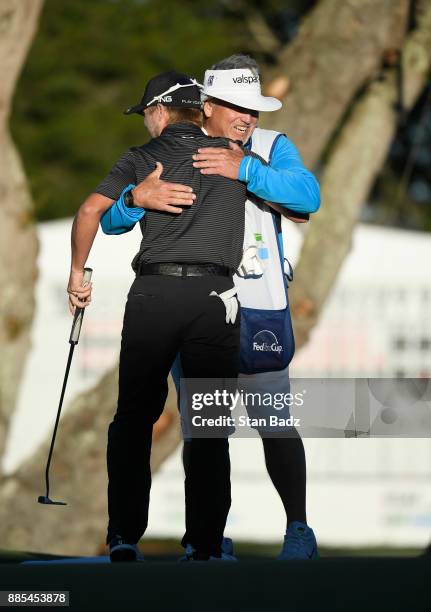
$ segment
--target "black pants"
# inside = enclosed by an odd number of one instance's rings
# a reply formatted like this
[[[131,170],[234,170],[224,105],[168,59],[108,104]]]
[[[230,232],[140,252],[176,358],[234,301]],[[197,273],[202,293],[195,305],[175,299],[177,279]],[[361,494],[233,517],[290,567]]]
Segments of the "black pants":
[[[213,290],[220,293],[234,287],[231,277],[211,276],[181,278],[166,276],[147,275],[136,278],[130,290],[125,310],[120,358],[118,408],[108,432],[108,504],[109,520],[107,542],[116,534],[136,543],[147,528],[149,497],[151,484],[150,457],[153,425],[162,413],[167,394],[167,377],[176,355],[179,351],[185,378],[237,378],[239,363],[239,314],[234,324],[225,322],[225,306],[219,298],[209,295]],[[195,439],[190,444],[189,469],[185,484],[187,508],[186,515],[186,541],[204,553],[215,554],[219,552],[230,504],[230,470],[227,439]]]

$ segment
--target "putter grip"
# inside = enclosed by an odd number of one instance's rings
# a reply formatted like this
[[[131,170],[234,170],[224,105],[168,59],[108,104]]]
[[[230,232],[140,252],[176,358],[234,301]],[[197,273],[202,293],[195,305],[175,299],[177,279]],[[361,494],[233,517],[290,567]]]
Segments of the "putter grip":
[[[82,324],[85,308],[81,308],[77,307],[75,311],[70,337],[68,342],[72,344],[77,344],[79,340],[80,332]],[[83,279],[82,286],[86,286],[90,282],[93,270],[90,268],[84,268],[84,274]]]

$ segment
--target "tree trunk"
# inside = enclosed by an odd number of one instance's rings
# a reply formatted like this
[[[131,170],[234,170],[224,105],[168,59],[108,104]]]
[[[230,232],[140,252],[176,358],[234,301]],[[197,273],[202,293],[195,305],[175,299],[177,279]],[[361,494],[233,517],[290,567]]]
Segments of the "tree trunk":
[[[338,139],[331,156],[326,165],[322,185],[323,207],[312,223],[304,241],[300,259],[295,271],[295,281],[292,285],[290,302],[295,321],[295,334],[299,347],[306,342],[351,245],[353,229],[359,217],[361,208],[385,160],[396,130],[397,120],[395,105],[397,98],[397,89],[395,69],[387,69],[380,78],[370,85],[362,98],[355,106]],[[407,39],[403,47],[402,60],[404,79],[404,102],[407,112],[414,105],[427,82],[431,59],[431,0],[422,3],[423,11],[418,17],[418,27]]]
[[[404,39],[408,0],[323,0],[304,18],[297,36],[279,55],[277,67],[265,76],[266,80],[284,75],[289,79],[289,88],[281,110],[276,113],[267,113],[262,116],[261,126],[286,133],[298,147],[307,166],[312,167],[317,161],[356,93],[372,78],[377,74],[381,65],[382,52],[388,48],[400,48]]]
[[[2,357],[0,364],[0,458],[3,454],[11,414],[15,407],[17,391],[29,345],[29,335],[34,309],[34,285],[37,274],[36,267],[37,245],[36,229],[32,217],[32,202],[21,162],[9,134],[7,125],[14,88],[36,28],[43,0],[2,0],[0,8],[0,63],[2,76],[0,86],[0,282],[1,289],[0,306],[0,349]]]
[[[83,555],[97,553],[106,536],[107,508],[106,492],[107,486],[106,455],[107,429],[115,410],[118,393],[118,367],[106,374],[96,387],[75,399],[60,424],[50,472],[50,497],[54,500],[66,501],[68,506],[50,506],[38,504],[37,497],[45,493],[44,471],[49,447],[48,441],[12,475],[4,480],[0,488],[0,528],[2,548],[8,548],[58,554]],[[156,425],[153,439],[152,468],[153,472],[173,452],[180,440],[179,416],[176,404],[176,394],[170,378],[169,391],[164,413]]]

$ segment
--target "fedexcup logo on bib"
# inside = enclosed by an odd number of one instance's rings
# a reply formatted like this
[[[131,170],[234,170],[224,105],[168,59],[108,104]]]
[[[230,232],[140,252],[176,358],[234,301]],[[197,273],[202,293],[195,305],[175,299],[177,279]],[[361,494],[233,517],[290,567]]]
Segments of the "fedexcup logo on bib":
[[[282,346],[279,342],[275,334],[269,330],[262,330],[257,332],[253,338],[253,351],[272,352],[280,353],[284,350]]]

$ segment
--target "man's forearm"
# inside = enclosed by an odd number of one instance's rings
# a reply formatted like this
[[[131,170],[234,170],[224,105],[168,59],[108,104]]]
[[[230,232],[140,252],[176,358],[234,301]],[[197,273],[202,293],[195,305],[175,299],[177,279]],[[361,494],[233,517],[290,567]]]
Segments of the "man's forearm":
[[[71,270],[76,271],[82,271],[86,263],[94,241],[98,228],[101,215],[112,204],[113,200],[99,194],[92,194],[80,207],[75,217],[72,228],[71,239],[71,248],[72,252],[71,259]]]
[[[71,263],[71,269],[75,271],[79,271],[83,269],[87,260],[97,232],[99,223],[100,216],[91,212],[80,209],[75,217],[72,228],[71,245],[72,252]]]

